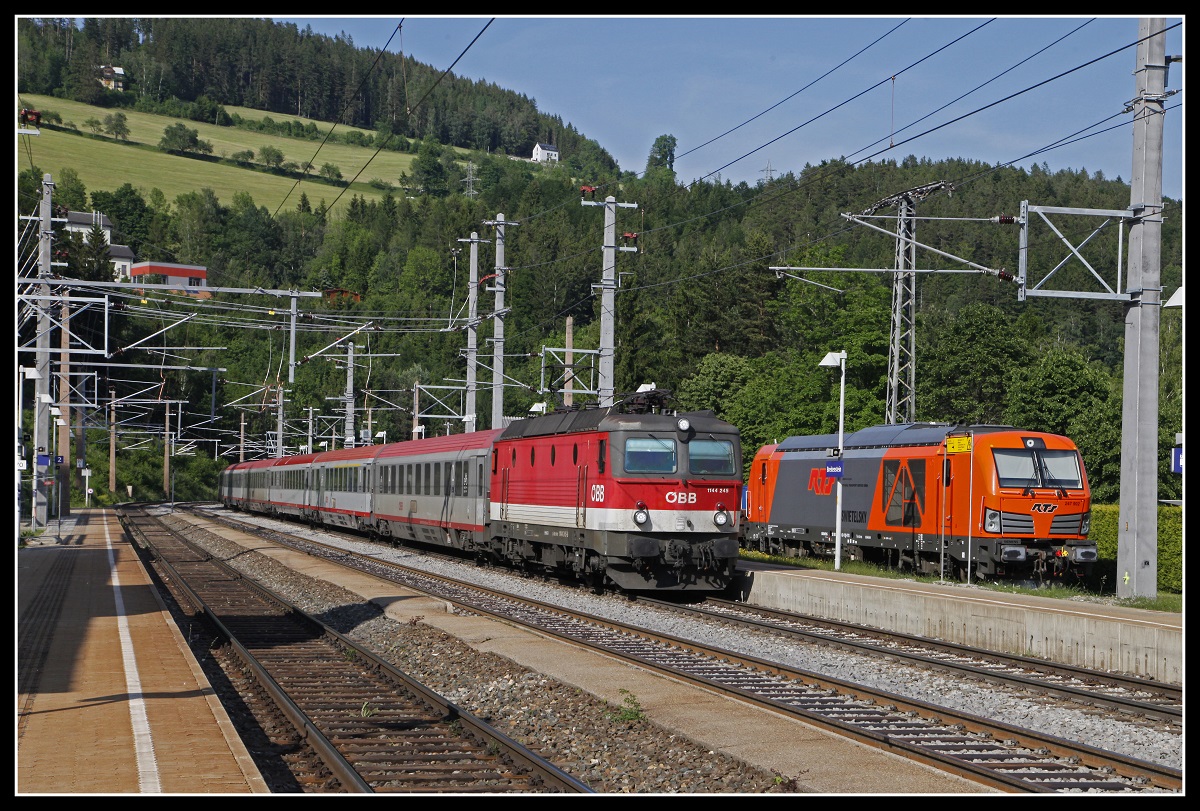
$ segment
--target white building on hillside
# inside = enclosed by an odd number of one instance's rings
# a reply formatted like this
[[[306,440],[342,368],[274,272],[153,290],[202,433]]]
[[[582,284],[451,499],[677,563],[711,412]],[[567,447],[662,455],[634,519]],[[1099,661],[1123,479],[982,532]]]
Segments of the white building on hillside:
[[[532,161],[541,163],[556,162],[560,160],[559,152],[557,148],[548,144],[537,143],[533,150]]]

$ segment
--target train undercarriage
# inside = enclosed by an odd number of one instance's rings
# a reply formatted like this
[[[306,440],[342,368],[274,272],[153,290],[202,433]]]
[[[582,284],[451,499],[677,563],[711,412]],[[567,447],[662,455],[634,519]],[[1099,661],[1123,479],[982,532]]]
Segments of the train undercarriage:
[[[897,541],[876,545],[861,544],[848,537],[842,542],[841,555],[842,561],[859,560],[885,568],[962,582],[977,581],[1012,581],[1038,584],[1051,583],[1075,583],[1088,578],[1098,557],[1094,544],[1085,543],[1065,544],[1008,539],[975,540],[968,555],[967,538],[947,539],[944,550],[939,542],[909,542]],[[778,557],[799,559],[812,558],[833,559],[837,553],[829,532],[814,539],[760,535],[748,534],[743,544],[745,548]]]

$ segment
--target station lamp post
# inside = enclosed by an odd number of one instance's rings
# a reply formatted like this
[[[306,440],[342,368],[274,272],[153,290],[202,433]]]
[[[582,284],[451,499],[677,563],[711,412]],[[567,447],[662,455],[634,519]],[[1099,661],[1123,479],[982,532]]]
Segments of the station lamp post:
[[[838,448],[837,457],[835,535],[835,570],[840,570],[841,560],[842,534],[841,530],[842,516],[842,476],[844,472],[843,450],[844,446],[844,412],[846,351],[828,352],[819,365],[823,367],[840,367],[841,373],[838,427]]]

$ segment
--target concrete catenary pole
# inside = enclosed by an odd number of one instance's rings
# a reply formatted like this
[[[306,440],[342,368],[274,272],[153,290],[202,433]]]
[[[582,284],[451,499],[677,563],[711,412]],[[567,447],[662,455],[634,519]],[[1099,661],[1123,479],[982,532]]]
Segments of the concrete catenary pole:
[[[57,440],[58,454],[62,459],[62,463],[56,462],[56,485],[58,497],[58,517],[70,515],[70,503],[72,462],[71,445],[70,368],[69,291],[64,290],[61,307],[60,346],[58,397],[61,424],[57,425]]]
[[[1157,523],[1159,358],[1163,124],[1166,68],[1164,18],[1140,19],[1135,71],[1136,91],[1133,103],[1133,157],[1131,179],[1131,210],[1137,217],[1130,226],[1128,256],[1128,289],[1132,298],[1126,313],[1118,551],[1117,594],[1121,597],[1157,597]]]
[[[48,455],[50,431],[50,343],[51,321],[49,309],[50,286],[43,281],[40,285],[39,293],[35,366],[38,373],[35,383],[35,457],[33,485],[32,527],[46,526],[48,517],[47,489],[45,483],[47,465],[39,464]],[[50,174],[43,174],[40,208],[39,258],[39,277],[44,280],[51,276],[52,215],[51,199],[54,187]]]
[[[467,374],[466,381],[465,422],[464,431],[475,432],[477,425],[477,354],[478,332],[478,232],[472,232],[470,237],[469,262],[469,280],[467,339]]]
[[[604,232],[602,250],[603,254],[601,292],[600,323],[600,344],[598,354],[598,404],[602,407],[611,407],[614,403],[615,378],[614,371],[615,325],[616,255],[616,208],[637,208],[637,203],[617,203],[614,197],[608,196],[602,204],[583,199],[582,205],[603,205],[605,210]]]
[[[116,470],[116,394],[115,389],[109,389],[110,398],[109,421],[109,466],[108,489],[110,496],[116,492],[117,481]]]
[[[355,447],[354,426],[354,350],[355,346],[353,342],[347,342],[347,353],[346,370],[347,376],[344,397],[346,411],[345,422],[345,438],[344,447],[349,448]]]
[[[495,226],[496,231],[495,284],[492,289],[495,293],[494,323],[491,428],[503,427],[504,397],[504,330],[506,279],[505,252],[505,234],[506,224],[503,213],[498,213],[495,220],[484,223]]]

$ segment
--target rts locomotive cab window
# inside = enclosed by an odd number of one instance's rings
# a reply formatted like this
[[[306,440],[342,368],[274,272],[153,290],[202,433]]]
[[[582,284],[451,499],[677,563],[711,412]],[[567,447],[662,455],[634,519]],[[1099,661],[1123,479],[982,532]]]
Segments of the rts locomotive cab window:
[[[694,439],[688,444],[689,464],[689,473],[697,474],[733,475],[735,470],[735,464],[733,442],[725,440],[706,440]]]
[[[624,452],[625,460],[624,465],[626,473],[674,473],[677,469],[677,452],[675,439],[648,437],[626,438]]]
[[[1045,483],[1047,487],[1078,489],[1082,488],[1082,474],[1080,466],[1078,452],[1071,450],[1049,450],[1043,449],[1038,452],[1045,477]]]
[[[997,449],[993,451],[1000,488],[1081,488],[1083,479],[1077,451],[1072,450],[1023,449]]]

